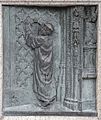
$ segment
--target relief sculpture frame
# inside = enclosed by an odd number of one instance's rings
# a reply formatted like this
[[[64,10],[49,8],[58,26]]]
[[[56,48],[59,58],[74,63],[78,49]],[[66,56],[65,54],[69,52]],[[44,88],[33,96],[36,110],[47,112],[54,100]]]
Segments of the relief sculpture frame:
[[[100,90],[101,83],[101,79],[100,81],[101,75],[101,61],[100,63],[101,59],[101,54],[100,56],[101,48],[100,50],[101,44],[101,39],[100,41],[101,31],[101,2],[99,1],[81,1],[83,0],[75,1],[24,1],[26,2],[22,1],[18,1],[14,0],[10,1],[8,0],[3,1],[5,2],[1,1],[0,4],[0,28],[1,32],[0,34],[1,38],[0,45],[0,62],[1,67],[0,71],[1,75],[0,73],[1,78],[0,93],[1,97],[0,95],[0,111],[1,119],[5,120],[8,119],[8,120],[15,119],[15,118],[19,120],[23,119],[27,120],[27,119],[31,120],[29,119],[37,119],[35,120],[44,119],[55,119],[53,120],[62,119],[75,119],[73,120],[80,119],[78,120],[88,119],[86,120],[90,119],[92,120],[92,119],[96,120],[101,119],[101,89]],[[82,115],[79,116],[79,113],[75,118],[75,114],[73,117],[71,112],[71,114],[64,114],[61,116],[43,116],[43,115],[47,115],[48,114],[43,114],[42,116],[32,116],[32,114],[29,115],[31,116],[27,116],[25,113],[25,116],[22,117],[18,116],[7,116],[3,115],[2,110],[2,99],[3,101],[2,97],[3,91],[2,87],[3,81],[3,46],[2,48],[3,44],[3,32],[2,17],[2,13],[3,11],[2,6],[5,5],[27,5],[27,4],[31,6],[31,5],[36,6],[54,6],[52,7],[59,6],[66,6],[83,5],[97,5],[98,7],[98,18],[97,25],[98,23],[97,30],[97,47],[96,66],[97,74],[96,87],[97,103],[96,101],[97,110],[97,114],[94,116],[92,116],[92,115],[88,117],[88,116],[84,114],[81,118],[80,116]],[[48,26],[51,28],[52,32],[54,28],[51,27],[55,27],[50,24],[45,25]],[[30,43],[28,43],[28,46],[30,46]],[[66,115],[65,117],[63,116]]]

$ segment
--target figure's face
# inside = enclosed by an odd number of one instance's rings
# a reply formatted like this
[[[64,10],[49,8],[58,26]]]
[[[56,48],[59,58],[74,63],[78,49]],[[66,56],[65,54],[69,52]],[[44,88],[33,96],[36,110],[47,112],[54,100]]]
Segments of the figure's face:
[[[44,24],[45,25],[40,26],[39,31],[39,35],[48,36],[46,35],[51,35],[53,31],[54,30],[52,30],[49,28]]]

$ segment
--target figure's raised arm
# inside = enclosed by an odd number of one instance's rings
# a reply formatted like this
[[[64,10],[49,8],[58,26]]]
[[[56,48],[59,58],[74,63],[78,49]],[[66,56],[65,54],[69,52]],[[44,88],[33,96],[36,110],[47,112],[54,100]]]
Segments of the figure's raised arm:
[[[26,39],[26,44],[30,47],[34,49],[39,47],[46,42],[48,38],[45,36],[35,36],[32,34],[28,34],[27,39],[26,37],[27,41]]]

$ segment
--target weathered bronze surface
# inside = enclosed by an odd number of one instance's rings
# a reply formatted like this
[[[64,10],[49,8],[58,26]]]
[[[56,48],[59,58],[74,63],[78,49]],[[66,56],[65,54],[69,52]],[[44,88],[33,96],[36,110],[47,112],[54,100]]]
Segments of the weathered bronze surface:
[[[96,113],[96,53],[97,31],[97,6],[78,6],[58,8],[48,7],[36,7],[14,6],[3,6],[3,29],[4,51],[4,74],[3,97],[3,109],[4,113],[11,114],[17,113],[21,114],[32,113],[32,114],[37,113],[47,114],[54,113],[52,114],[65,113],[80,113]]]

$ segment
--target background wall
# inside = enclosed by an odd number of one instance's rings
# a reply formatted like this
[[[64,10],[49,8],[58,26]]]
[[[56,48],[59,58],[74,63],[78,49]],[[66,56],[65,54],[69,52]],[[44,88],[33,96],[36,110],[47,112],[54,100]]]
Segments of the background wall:
[[[98,1],[94,0],[73,0],[75,1],[69,0],[60,0],[62,1],[56,0],[35,0],[37,1],[33,0],[0,0],[0,113],[1,119],[6,120],[96,120],[101,119],[101,37],[100,39],[101,33],[101,1],[99,0]],[[2,113],[2,87],[3,81],[2,83],[3,79],[3,47],[2,30],[2,5],[6,5],[4,4],[9,5],[37,5],[38,6],[43,5],[54,6],[58,6],[75,5],[84,5],[84,4],[86,5],[91,4],[89,5],[97,4],[98,6],[98,39],[97,44],[98,42],[97,47],[97,61],[96,59],[97,63],[97,85],[96,89],[97,87],[96,93],[97,91],[97,108],[98,116],[94,117],[84,117],[86,116],[79,117],[81,116],[77,117],[73,116],[74,117],[70,116],[3,116]]]

